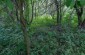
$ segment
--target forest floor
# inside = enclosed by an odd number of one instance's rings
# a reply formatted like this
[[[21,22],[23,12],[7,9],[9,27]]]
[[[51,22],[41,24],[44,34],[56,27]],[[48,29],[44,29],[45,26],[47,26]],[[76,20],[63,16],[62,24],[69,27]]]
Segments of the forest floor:
[[[42,24],[42,22],[38,23],[37,21],[37,24],[33,23],[32,24],[29,29],[28,32],[30,39],[31,43],[29,44],[31,44],[30,49],[31,47],[31,55],[58,55],[62,54],[67,55],[85,55],[85,30],[81,29],[73,28],[66,26],[62,27],[62,31],[60,32],[58,32],[56,26],[52,25],[55,23],[51,24],[50,23],[49,25],[50,21],[47,23]],[[25,49],[24,45],[23,36],[21,30],[19,26],[15,26],[11,27],[10,26],[6,27],[8,26],[4,27],[6,26],[1,26],[0,29],[0,55],[25,55]]]

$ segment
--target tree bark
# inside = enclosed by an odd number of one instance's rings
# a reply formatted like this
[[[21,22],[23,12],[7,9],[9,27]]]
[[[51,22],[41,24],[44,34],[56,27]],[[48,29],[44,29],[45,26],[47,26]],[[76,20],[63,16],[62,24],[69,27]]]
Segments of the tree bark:
[[[81,27],[85,29],[85,18],[81,24]]]
[[[60,27],[61,23],[61,0],[60,1],[56,0],[55,1],[55,2],[57,13],[57,23]]]
[[[80,5],[77,4],[81,1],[75,1],[75,3],[74,7],[76,11],[78,19],[78,26],[80,27],[82,22],[82,18],[83,10],[83,7]]]
[[[19,3],[20,7],[19,5],[20,9],[20,22],[23,33],[25,46],[26,48],[26,55],[30,55],[30,40],[28,36],[27,28],[27,24],[25,18],[24,20],[23,10],[23,6],[24,0],[19,0]]]

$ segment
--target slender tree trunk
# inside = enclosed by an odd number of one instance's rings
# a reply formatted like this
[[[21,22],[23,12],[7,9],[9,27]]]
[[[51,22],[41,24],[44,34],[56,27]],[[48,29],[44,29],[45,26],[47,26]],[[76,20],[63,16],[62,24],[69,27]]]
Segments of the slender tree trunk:
[[[82,16],[83,12],[82,8],[80,9],[76,8],[76,11],[78,19],[78,26],[81,26],[82,20]],[[80,10],[81,10],[81,11],[80,12]]]
[[[55,2],[57,13],[57,28],[60,33],[61,31],[61,0],[55,0]]]
[[[59,20],[60,24],[61,25],[62,13],[61,8],[62,10],[61,5],[62,7],[61,0],[59,2],[59,9],[60,15],[58,16],[60,16]]]
[[[35,1],[31,0],[32,6],[32,16],[31,23],[34,17],[34,2]]]
[[[35,8],[35,20],[37,15],[36,14],[36,5]]]
[[[78,19],[78,25],[80,28],[82,21],[83,7],[82,6],[78,6],[78,1],[76,0],[75,3],[74,7],[76,11]]]
[[[19,5],[20,9],[19,7],[20,11],[20,22],[23,33],[25,46],[26,48],[26,55],[30,55],[30,41],[28,36],[27,27],[26,28],[27,24],[25,18],[24,20],[23,10],[23,6],[24,0],[19,0],[20,5],[19,3],[20,7]]]
[[[55,1],[55,2],[57,13],[57,23],[60,27],[61,23],[61,0],[60,1],[56,0]]]
[[[19,15],[18,8],[19,7],[18,4],[17,0],[15,0],[15,2],[16,14],[17,21],[19,22],[19,16],[18,13]]]
[[[85,18],[81,24],[81,27],[85,29]]]

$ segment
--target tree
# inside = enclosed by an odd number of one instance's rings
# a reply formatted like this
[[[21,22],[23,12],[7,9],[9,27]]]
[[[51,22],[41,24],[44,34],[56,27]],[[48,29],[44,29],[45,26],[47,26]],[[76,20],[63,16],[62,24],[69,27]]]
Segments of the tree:
[[[23,1],[25,0],[4,0],[4,1],[7,5],[8,9],[9,7],[11,11],[14,7],[15,5],[16,14],[14,14],[12,15],[16,15],[18,23],[19,22],[20,23],[22,31],[23,31],[24,43],[25,45],[26,55],[30,55],[30,40],[28,36],[27,25],[28,24],[26,19],[24,17],[24,11],[26,10],[22,9],[26,6],[24,6],[26,1],[30,1],[29,0]],[[30,24],[32,22],[31,20]]]
[[[75,8],[78,19],[78,25],[79,27],[83,27],[82,24],[83,22],[84,24],[84,20],[82,21],[83,8],[84,4],[85,5],[84,1],[85,3],[85,0],[74,0],[76,1],[72,0],[65,0],[66,3],[65,3],[67,7]]]
[[[59,1],[57,0],[55,0],[55,2],[57,13],[57,24],[59,25],[61,21],[60,14],[60,8]]]
[[[27,23],[24,17],[23,11],[24,5],[24,0],[19,0],[19,4],[20,16],[20,22],[23,33],[24,39],[26,50],[26,55],[30,55],[30,40],[28,36],[27,27]]]
[[[76,0],[74,6],[75,9],[77,14],[78,20],[78,26],[81,26],[82,20],[83,9],[83,5],[82,7],[80,1]]]
[[[57,21],[58,29],[60,32],[61,28],[61,20],[62,16],[61,9],[61,0],[56,0],[53,2],[55,2],[57,14]]]

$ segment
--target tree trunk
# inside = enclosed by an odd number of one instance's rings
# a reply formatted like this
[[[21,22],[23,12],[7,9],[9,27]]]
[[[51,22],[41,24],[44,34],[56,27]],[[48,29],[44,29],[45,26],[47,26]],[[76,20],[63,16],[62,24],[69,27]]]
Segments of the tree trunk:
[[[78,19],[78,26],[81,27],[82,20],[83,8],[80,4],[80,6],[77,4],[81,1],[75,1],[75,3],[74,7],[76,10],[77,15]]]
[[[62,19],[61,14],[61,0],[60,1],[56,0],[55,1],[55,2],[57,13],[57,28],[60,33],[61,31],[61,17]]]
[[[81,27],[85,29],[85,18],[84,21],[81,23]]]
[[[20,2],[19,1],[20,5],[19,3],[20,7],[19,5],[20,9],[20,22],[23,33],[25,46],[26,48],[26,55],[30,55],[30,40],[28,36],[27,27],[26,28],[27,24],[25,18],[24,20],[23,10],[23,6],[24,0],[19,0]]]
[[[61,0],[60,1],[56,0],[55,1],[55,2],[57,13],[57,23],[60,27],[61,23]]]

